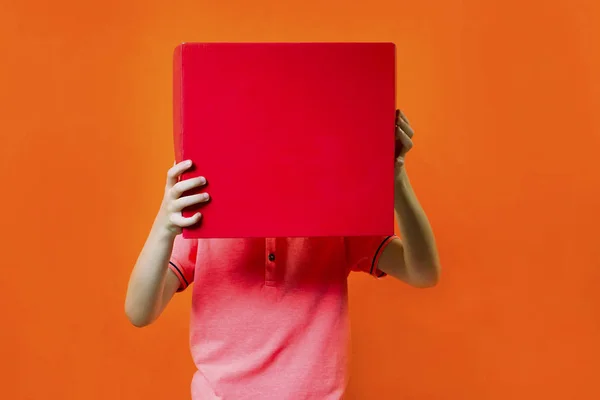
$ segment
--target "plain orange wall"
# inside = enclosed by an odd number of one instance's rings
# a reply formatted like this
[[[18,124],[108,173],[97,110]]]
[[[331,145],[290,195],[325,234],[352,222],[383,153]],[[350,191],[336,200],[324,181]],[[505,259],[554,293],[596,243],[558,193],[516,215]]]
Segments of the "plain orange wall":
[[[408,159],[409,174],[435,229],[444,268],[442,284],[434,290],[418,291],[391,280],[380,282],[357,274],[350,279],[354,345],[349,399],[562,399],[600,399],[597,374],[600,367],[600,254],[597,231],[600,220],[600,131],[596,109],[600,108],[600,3],[589,1],[496,0],[344,1],[142,1],[106,2],[6,0],[0,4],[0,171],[2,183],[2,247],[0,355],[0,399],[187,399],[193,367],[186,344],[190,293],[179,295],[158,324],[142,331],[128,325],[122,310],[128,276],[159,204],[165,171],[172,163],[171,122],[171,57],[174,46],[183,41],[395,41],[398,47],[398,101],[416,127],[416,147]]]

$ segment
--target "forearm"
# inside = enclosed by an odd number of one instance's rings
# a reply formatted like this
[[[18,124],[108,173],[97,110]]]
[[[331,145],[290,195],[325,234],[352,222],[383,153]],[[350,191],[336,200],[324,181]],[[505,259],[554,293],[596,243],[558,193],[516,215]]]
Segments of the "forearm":
[[[404,168],[396,175],[395,186],[395,210],[404,249],[404,260],[406,267],[406,272],[409,276],[422,277],[419,279],[436,282],[439,274],[439,262],[434,235],[427,217],[414,192]]]
[[[125,310],[128,317],[134,325],[142,326],[153,322],[158,316],[162,310],[163,304],[163,296],[168,268],[168,264],[173,247],[174,234],[159,224],[155,223],[144,245],[131,274],[125,304]]]

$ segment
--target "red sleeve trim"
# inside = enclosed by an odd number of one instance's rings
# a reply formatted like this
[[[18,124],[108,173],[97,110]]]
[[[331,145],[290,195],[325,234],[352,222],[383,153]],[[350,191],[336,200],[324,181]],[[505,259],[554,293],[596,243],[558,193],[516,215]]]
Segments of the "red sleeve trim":
[[[383,251],[388,244],[398,236],[392,235],[385,238],[379,246],[373,258],[371,268],[369,273],[377,278],[381,278],[387,275],[382,271],[380,271],[377,267],[380,258]]]
[[[180,268],[173,261],[169,261],[169,267],[175,274],[178,278],[180,282],[180,286],[177,291],[180,292],[184,290],[189,284],[185,278],[184,274],[183,273]]]

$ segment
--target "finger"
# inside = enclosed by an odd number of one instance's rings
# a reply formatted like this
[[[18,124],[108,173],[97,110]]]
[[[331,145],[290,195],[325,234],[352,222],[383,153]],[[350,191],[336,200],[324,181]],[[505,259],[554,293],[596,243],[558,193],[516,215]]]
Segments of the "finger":
[[[411,138],[404,132],[400,131],[400,135],[397,135],[396,139],[402,146],[404,152],[408,151],[409,150],[413,147],[413,142]]]
[[[173,202],[173,211],[180,211],[188,207],[198,204],[206,202],[210,199],[210,197],[207,192],[199,194],[181,197]]]
[[[170,190],[173,199],[179,198],[184,193],[192,189],[200,187],[206,184],[206,179],[203,177],[196,177],[177,182]]]
[[[399,129],[404,132],[411,138],[414,136],[414,132],[411,126],[405,121],[400,118],[396,120],[396,128]]]
[[[398,138],[403,135],[405,135],[412,139],[414,135],[414,133],[411,127],[406,125],[397,125],[396,128],[396,137]]]
[[[404,114],[402,110],[399,109],[398,112],[398,114],[401,120],[403,120],[406,124],[410,125],[410,123],[408,119],[405,114]]]
[[[176,214],[172,214],[170,218],[170,222],[174,225],[181,228],[189,227],[195,224],[200,220],[202,216],[201,213],[197,213],[190,217],[184,217],[179,213],[174,213]]]
[[[192,166],[192,160],[187,160],[179,163],[175,164],[168,170],[167,177],[167,186],[171,187],[176,184],[180,175],[187,170]]]

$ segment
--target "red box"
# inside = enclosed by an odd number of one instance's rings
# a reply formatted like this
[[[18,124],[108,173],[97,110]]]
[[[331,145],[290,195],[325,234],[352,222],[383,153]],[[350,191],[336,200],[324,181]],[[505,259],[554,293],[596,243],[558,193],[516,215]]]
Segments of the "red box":
[[[204,214],[200,225],[183,231],[184,238],[305,237],[330,236],[389,235],[394,231],[393,201],[395,106],[395,45],[391,43],[184,43],[174,51],[174,136],[176,161],[191,159],[196,167],[181,177],[206,176],[208,183],[204,190],[211,194],[211,202],[183,212],[185,217],[199,210]]]

